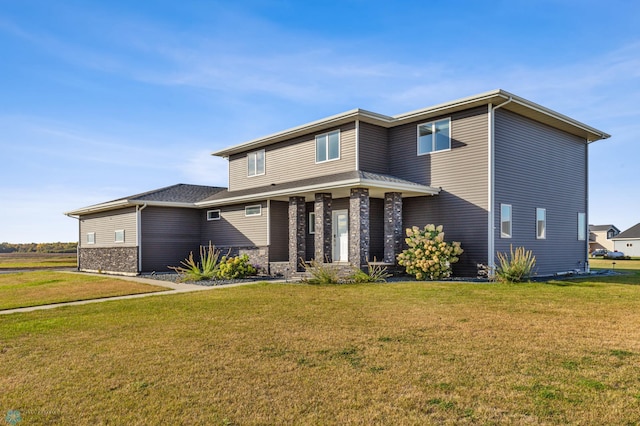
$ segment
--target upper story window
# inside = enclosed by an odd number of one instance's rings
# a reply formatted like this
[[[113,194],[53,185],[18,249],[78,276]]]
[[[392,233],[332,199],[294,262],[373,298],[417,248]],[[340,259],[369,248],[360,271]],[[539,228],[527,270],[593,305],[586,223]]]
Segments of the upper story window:
[[[221,212],[218,208],[218,210],[211,210],[207,211],[207,221],[220,220],[221,216]]]
[[[546,209],[542,208],[536,208],[536,239],[546,239]]]
[[[578,240],[582,241],[586,240],[586,213],[578,213],[578,227],[577,232]]]
[[[610,239],[616,236],[616,234],[615,230],[612,230],[612,229],[607,232],[607,239]]]
[[[450,118],[440,120],[418,125],[418,142],[417,151],[418,155],[422,155],[437,151],[449,150],[451,147],[450,128],[451,128]]]
[[[340,158],[340,131],[336,130],[331,132],[316,136],[316,163],[326,162],[327,161],[336,160]]]
[[[512,238],[512,206],[507,204],[501,204],[501,238]]]
[[[245,216],[249,217],[250,216],[260,216],[261,214],[261,205],[252,205],[254,206],[249,206],[245,207]]]
[[[265,174],[265,149],[247,154],[248,176],[256,176]]]

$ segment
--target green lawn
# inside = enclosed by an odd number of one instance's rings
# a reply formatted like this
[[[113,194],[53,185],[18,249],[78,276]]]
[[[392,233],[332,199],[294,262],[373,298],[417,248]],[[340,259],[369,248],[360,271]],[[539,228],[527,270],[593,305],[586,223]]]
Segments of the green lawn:
[[[589,264],[592,269],[604,269],[625,270],[629,270],[640,271],[640,259],[619,260],[596,258],[589,258]]]
[[[0,310],[82,300],[142,293],[146,293],[166,290],[166,288],[109,277],[101,277],[82,274],[74,274],[62,272],[44,271],[36,271],[34,272],[25,272],[0,274]]]
[[[77,267],[77,257],[76,253],[68,254],[30,253],[0,253],[0,270],[5,269],[30,269],[53,268],[73,268]]]
[[[0,316],[0,414],[19,409],[25,424],[241,424],[637,424],[640,419],[640,326],[640,276],[630,275],[635,281],[610,277],[597,281],[569,281],[515,285],[451,283],[404,283],[373,285],[317,286],[294,284],[259,284],[186,294],[60,308],[54,310]]]

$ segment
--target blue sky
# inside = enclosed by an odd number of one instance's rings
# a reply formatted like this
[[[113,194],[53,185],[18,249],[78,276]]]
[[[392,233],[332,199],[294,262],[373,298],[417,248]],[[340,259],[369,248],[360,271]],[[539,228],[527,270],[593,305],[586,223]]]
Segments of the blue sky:
[[[209,155],[212,151],[357,107],[392,115],[499,88],[505,89],[611,134],[613,138],[590,145],[590,223],[612,223],[624,230],[640,221],[640,3],[633,1],[431,1],[241,1],[145,1],[0,0],[0,241],[19,242],[77,241],[77,221],[62,215],[64,211],[178,183],[227,186],[226,161]]]

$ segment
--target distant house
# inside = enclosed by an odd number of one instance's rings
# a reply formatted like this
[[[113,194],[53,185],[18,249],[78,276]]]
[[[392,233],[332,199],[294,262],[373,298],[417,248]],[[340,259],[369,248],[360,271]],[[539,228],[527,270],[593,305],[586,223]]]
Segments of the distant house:
[[[627,256],[640,257],[640,222],[632,227],[620,233],[615,237],[613,239],[614,246],[614,250],[622,252]]]
[[[589,225],[589,253],[597,249],[605,249],[609,251],[614,251],[614,244],[612,239],[617,236],[620,232],[618,228],[611,224],[605,225]]]
[[[589,143],[610,137],[606,133],[506,91],[496,90],[395,116],[356,109],[223,149],[212,154],[228,159],[229,176],[228,189],[179,185],[83,208],[67,213],[79,219],[79,269],[128,273],[163,271],[210,241],[219,248],[249,255],[253,263],[272,273],[299,269],[300,259],[347,263],[362,267],[375,258],[392,264],[403,248],[405,227],[443,224],[447,240],[460,241],[465,251],[453,271],[458,276],[476,276],[478,264],[493,265],[497,254],[519,246],[532,250],[537,258],[537,273],[544,275],[587,268],[588,229],[587,224],[587,163]]]

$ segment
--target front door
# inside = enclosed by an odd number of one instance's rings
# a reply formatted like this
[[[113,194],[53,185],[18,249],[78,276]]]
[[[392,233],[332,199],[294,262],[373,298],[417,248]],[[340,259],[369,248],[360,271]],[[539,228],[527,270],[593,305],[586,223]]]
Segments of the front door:
[[[336,210],[332,212],[332,241],[333,243],[332,258],[334,262],[348,262],[348,210]]]

